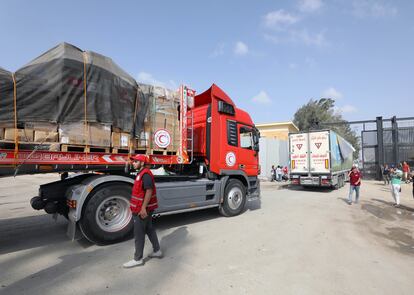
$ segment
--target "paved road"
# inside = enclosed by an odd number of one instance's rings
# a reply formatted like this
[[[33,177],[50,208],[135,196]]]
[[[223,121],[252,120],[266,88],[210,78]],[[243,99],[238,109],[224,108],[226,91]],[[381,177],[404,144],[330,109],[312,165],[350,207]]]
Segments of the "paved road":
[[[121,265],[132,257],[133,249],[132,240],[117,244],[103,247],[92,245],[84,241],[70,242],[65,237],[66,221],[61,218],[55,223],[50,216],[31,210],[28,204],[29,197],[36,194],[38,184],[56,179],[54,175],[38,175],[4,179],[0,179],[0,294],[229,294],[412,294],[414,289],[414,238],[413,234],[414,204],[409,186],[403,186],[402,209],[393,208],[389,188],[375,182],[364,182],[361,204],[349,206],[345,202],[347,187],[337,191],[317,190],[291,190],[268,183],[263,184],[262,201],[250,204],[245,214],[232,218],[220,217],[216,210],[210,210],[160,218],[156,224],[166,258],[147,260],[144,267],[127,270],[122,269]]]

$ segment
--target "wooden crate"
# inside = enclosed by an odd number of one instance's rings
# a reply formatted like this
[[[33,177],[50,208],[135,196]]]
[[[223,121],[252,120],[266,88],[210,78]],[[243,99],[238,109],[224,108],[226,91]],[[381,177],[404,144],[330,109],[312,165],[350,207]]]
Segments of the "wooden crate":
[[[41,143],[43,144],[36,142],[19,142],[18,145],[18,149],[21,150],[33,150],[35,149],[41,151],[60,151],[60,144],[58,143]],[[15,142],[13,141],[0,140],[0,149],[14,150],[16,146]]]
[[[33,129],[19,128],[21,129],[17,129],[17,133],[18,141],[21,142],[33,142],[34,140],[34,131]],[[4,140],[9,141],[14,141],[15,139],[15,128],[5,128],[4,136]]]

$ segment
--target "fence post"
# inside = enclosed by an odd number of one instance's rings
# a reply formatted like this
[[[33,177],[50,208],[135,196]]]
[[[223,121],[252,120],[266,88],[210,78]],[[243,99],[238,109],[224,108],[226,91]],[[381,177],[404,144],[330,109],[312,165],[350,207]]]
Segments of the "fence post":
[[[391,118],[392,126],[392,132],[393,150],[393,154],[396,167],[399,163],[398,143],[398,127],[396,115]]]
[[[377,145],[376,162],[378,163],[377,172],[377,180],[381,180],[382,176],[382,168],[384,165],[384,156],[383,135],[383,120],[381,116],[377,117],[376,118],[377,140]]]

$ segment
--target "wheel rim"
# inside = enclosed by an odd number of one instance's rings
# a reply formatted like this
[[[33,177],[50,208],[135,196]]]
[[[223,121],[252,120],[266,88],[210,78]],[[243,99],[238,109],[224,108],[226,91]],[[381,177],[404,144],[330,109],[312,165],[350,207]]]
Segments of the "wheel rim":
[[[234,187],[229,191],[228,195],[227,200],[228,198],[228,203],[229,207],[233,210],[235,210],[239,209],[240,205],[242,204],[243,198],[243,194],[240,188],[238,187]]]
[[[96,212],[96,222],[99,227],[103,230],[107,232],[114,232],[119,231],[126,227],[129,223],[132,217],[132,213],[129,209],[129,200],[123,196],[112,196],[105,199],[99,206]]]

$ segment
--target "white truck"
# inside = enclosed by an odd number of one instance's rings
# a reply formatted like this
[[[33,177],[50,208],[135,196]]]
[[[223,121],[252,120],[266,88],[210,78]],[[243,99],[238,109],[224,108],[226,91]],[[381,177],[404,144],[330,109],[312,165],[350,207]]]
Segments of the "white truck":
[[[331,130],[320,130],[314,131],[289,134],[290,176],[291,186],[300,186],[331,187],[337,189],[343,186],[348,179],[348,173],[352,166],[353,160],[353,153],[355,150],[350,143]]]

